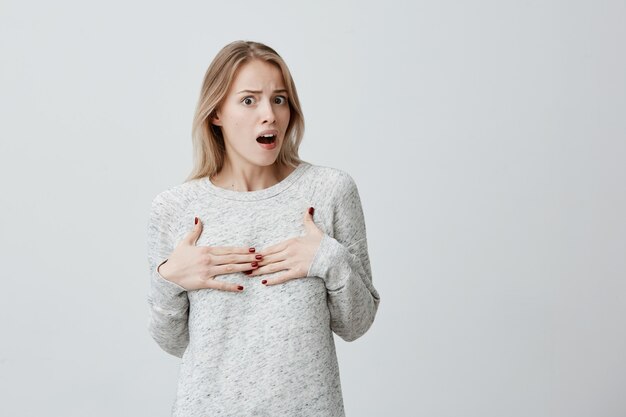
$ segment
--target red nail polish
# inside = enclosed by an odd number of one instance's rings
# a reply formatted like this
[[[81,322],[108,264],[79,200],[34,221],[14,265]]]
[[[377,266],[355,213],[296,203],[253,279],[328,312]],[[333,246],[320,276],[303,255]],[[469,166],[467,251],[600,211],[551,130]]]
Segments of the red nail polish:
[[[250,270],[246,271],[244,271],[244,273],[249,275],[250,274],[253,272]]]
[[[255,261],[251,263],[252,267],[254,267],[258,266],[258,262]]]
[[[193,224],[197,224],[198,223],[198,219],[199,218],[195,217],[195,223]]]
[[[249,248],[249,252],[251,252],[251,253],[255,252],[255,248],[254,247],[250,247],[252,248]]]
[[[245,287],[241,286],[236,287],[239,289],[237,290],[241,290],[240,291],[244,289],[244,288]]]
[[[255,256],[255,258],[260,260],[260,258],[261,260],[263,256],[259,254]]]
[[[315,208],[311,207],[309,209],[309,214],[313,215],[314,213],[314,209]]]
[[[262,282],[261,280],[262,284],[266,284],[267,282],[267,280],[262,280]]]

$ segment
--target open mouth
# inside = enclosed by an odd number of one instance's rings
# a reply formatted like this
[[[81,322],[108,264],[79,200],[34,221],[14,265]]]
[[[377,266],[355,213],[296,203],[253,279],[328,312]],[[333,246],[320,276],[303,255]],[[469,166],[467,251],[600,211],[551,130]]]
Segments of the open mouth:
[[[275,142],[277,136],[270,134],[266,135],[263,135],[256,138],[257,142],[265,144],[270,144]]]

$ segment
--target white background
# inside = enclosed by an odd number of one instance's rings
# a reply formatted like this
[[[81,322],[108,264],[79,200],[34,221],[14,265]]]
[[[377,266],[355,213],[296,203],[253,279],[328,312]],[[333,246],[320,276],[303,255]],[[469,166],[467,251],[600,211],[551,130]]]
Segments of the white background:
[[[160,350],[147,333],[147,291],[146,224],[151,199],[159,192],[183,181],[191,168],[191,123],[204,72],[219,49],[235,39],[264,41],[282,55],[294,75],[307,125],[300,156],[308,162],[345,169],[357,181],[365,214],[374,282],[382,297],[378,315],[369,333],[349,344],[336,337],[347,416],[510,417],[626,416],[626,101],[626,4],[621,1],[356,1],[106,2],[1,0],[0,9],[0,177],[1,181],[0,416],[167,416],[174,398],[179,360]]]

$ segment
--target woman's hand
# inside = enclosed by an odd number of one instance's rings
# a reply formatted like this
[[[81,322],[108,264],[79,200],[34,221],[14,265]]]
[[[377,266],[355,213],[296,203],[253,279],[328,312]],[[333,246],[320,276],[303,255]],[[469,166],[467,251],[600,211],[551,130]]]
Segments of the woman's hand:
[[[177,246],[167,260],[157,268],[157,272],[164,278],[179,285],[187,290],[205,289],[210,288],[238,292],[243,290],[243,286],[213,279],[217,275],[246,271],[255,268],[262,256],[252,252],[252,248],[245,247],[205,246],[195,246],[203,228],[202,223],[199,219],[194,228]]]
[[[308,272],[318,248],[325,233],[316,226],[313,220],[313,214],[314,210],[311,206],[305,213],[304,220],[304,226],[307,233],[303,236],[294,237],[264,249],[261,252],[263,258],[258,263],[259,267],[248,274],[248,278],[264,274],[280,271],[287,271],[278,276],[270,279],[264,280],[266,285],[273,285],[283,283],[292,279],[305,277]]]

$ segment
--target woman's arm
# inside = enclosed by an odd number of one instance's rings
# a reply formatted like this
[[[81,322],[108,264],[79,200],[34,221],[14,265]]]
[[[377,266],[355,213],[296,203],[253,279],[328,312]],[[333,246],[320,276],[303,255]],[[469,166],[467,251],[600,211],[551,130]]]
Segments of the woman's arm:
[[[363,335],[370,327],[374,320],[380,300],[379,294],[373,285],[367,243],[364,216],[357,187],[351,176],[341,171],[333,192],[333,227],[334,237],[324,235],[310,267],[307,275],[320,277],[324,280],[327,290],[332,330],[345,341],[352,341]]]
[[[181,358],[189,342],[188,323],[188,316],[189,302],[186,289],[166,279],[160,275],[157,269],[167,258],[172,253],[174,246],[172,225],[176,217],[178,204],[176,198],[166,198],[175,196],[166,191],[154,197],[152,202],[147,230],[147,239],[148,259],[150,275],[150,286],[147,299],[150,309],[148,329],[152,337],[164,351]]]

